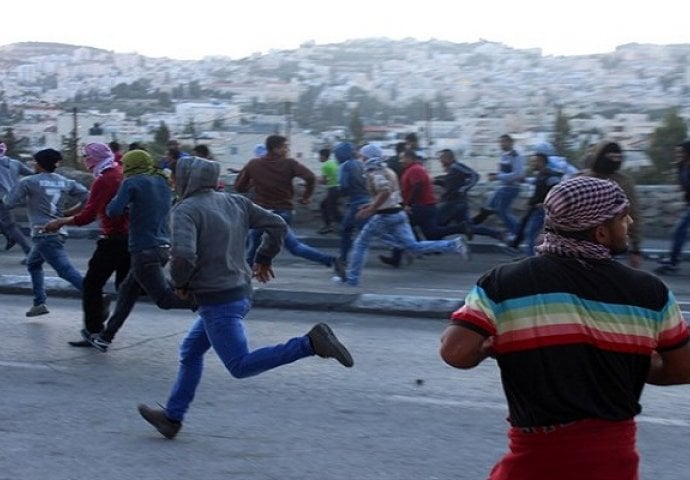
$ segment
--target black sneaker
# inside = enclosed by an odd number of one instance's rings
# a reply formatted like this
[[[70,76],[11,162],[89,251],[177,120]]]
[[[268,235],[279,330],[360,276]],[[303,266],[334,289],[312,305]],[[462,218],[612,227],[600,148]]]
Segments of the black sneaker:
[[[16,245],[16,241],[12,238],[8,236],[7,235],[6,240],[5,251],[8,251]]]
[[[393,257],[388,257],[383,255],[379,255],[378,257],[381,262],[387,265],[389,265],[395,268],[399,268],[400,264],[400,262],[395,260]]]
[[[87,337],[91,335],[84,327],[83,329],[81,329],[79,333],[82,338],[81,340],[72,341],[68,341],[68,344],[73,347],[87,347],[91,348],[92,346],[90,342],[91,341],[86,340]]]
[[[92,347],[104,353],[107,352],[109,345],[110,347],[111,342],[103,338],[102,338],[100,334],[93,334],[89,333],[86,329],[82,329],[81,334],[85,341],[89,342]]]
[[[138,405],[138,410],[141,416],[149,423],[156,428],[156,430],[168,439],[173,439],[182,427],[182,423],[169,419],[166,415],[164,409],[154,409],[144,404]]]
[[[341,259],[337,257],[336,257],[333,262],[334,273],[344,281],[347,277],[346,272],[346,266],[345,262]]]
[[[91,335],[85,328],[84,328],[80,330],[80,334],[82,338],[81,340],[73,341],[68,341],[68,344],[73,347],[92,347],[91,342],[86,339],[87,337]]]
[[[353,358],[347,349],[337,338],[334,333],[328,325],[324,323],[319,323],[310,330],[307,335],[315,354],[323,358],[334,358],[344,366],[349,368],[353,366]]]

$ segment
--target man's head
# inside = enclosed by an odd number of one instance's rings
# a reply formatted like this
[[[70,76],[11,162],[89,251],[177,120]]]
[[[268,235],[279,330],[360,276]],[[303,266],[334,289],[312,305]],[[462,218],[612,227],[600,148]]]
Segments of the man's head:
[[[406,148],[409,149],[415,150],[419,148],[419,139],[416,133],[410,133],[405,136],[406,146]]]
[[[629,202],[622,188],[614,182],[593,177],[582,176],[573,178],[559,183],[550,190],[544,202],[545,219],[544,224],[547,230],[558,235],[568,238],[593,242],[606,246],[614,254],[623,253],[627,247],[627,230],[632,221],[629,216]]]
[[[264,157],[267,153],[266,145],[262,144],[256,144],[253,151],[254,158],[260,158]]]
[[[360,155],[363,161],[373,158],[381,158],[383,155],[382,150],[377,146],[373,144],[368,144],[360,148]]]
[[[354,158],[355,149],[352,143],[348,142],[341,142],[335,146],[333,152],[336,159],[339,163],[343,163],[348,160]]]
[[[622,150],[619,144],[615,142],[605,141],[601,141],[594,149],[592,156],[592,164],[591,168],[594,172],[602,174],[609,174],[614,173],[620,169],[622,164],[623,158]]]
[[[114,160],[114,155],[109,146],[103,143],[94,142],[87,144],[84,148],[84,163],[88,170],[93,172],[94,168],[104,163],[111,162]]]
[[[279,135],[271,135],[267,137],[265,144],[268,153],[281,158],[286,158],[289,151],[289,146],[286,137]]]
[[[406,167],[410,165],[411,165],[419,160],[419,158],[417,154],[414,150],[408,149],[403,152],[403,153],[401,157],[401,163]]]
[[[34,156],[37,166],[37,170],[52,173],[56,168],[58,163],[62,161],[62,156],[60,152],[51,148],[38,151]]]
[[[545,169],[548,164],[548,158],[546,154],[542,153],[534,153],[530,158],[530,167],[536,171],[541,171]]]
[[[444,149],[439,152],[439,160],[444,168],[448,167],[456,161],[456,157],[452,150],[448,149]]]
[[[555,156],[555,149],[551,143],[545,141],[537,143],[534,147],[534,154],[543,154],[548,157],[549,156]]]
[[[383,155],[382,150],[377,146],[372,144],[368,144],[360,148],[359,154],[364,164],[364,169],[366,172],[370,172],[384,169],[387,165],[382,157]]]
[[[211,154],[210,150],[208,146],[204,144],[199,144],[195,146],[194,146],[192,150],[192,152],[195,156],[206,159],[210,159],[211,158]]]
[[[328,148],[324,148],[319,150],[319,161],[321,162],[325,162],[329,159],[331,154],[331,150]]]
[[[513,138],[509,135],[508,134],[504,134],[499,137],[499,143],[502,151],[509,152],[513,149],[514,142]]]

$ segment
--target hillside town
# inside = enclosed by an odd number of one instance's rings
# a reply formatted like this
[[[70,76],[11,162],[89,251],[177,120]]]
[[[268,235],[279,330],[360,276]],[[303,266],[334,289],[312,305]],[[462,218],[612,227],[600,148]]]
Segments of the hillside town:
[[[685,120],[690,117],[690,45],[624,45],[607,54],[576,56],[544,56],[539,49],[519,50],[489,41],[463,44],[435,41],[368,39],[325,45],[308,43],[295,50],[279,50],[238,60],[216,57],[184,61],[59,44],[23,43],[0,47],[0,130],[11,128],[16,138],[24,139],[27,153],[48,146],[61,147],[72,135],[81,145],[92,141],[151,142],[163,124],[183,144],[205,143],[224,167],[238,169],[252,156],[253,147],[274,132],[289,136],[293,156],[311,167],[317,166],[317,149],[352,136],[350,121],[356,115],[361,123],[363,139],[377,143],[386,150],[407,133],[416,132],[430,155],[445,147],[460,153],[469,165],[481,172],[492,168],[498,152],[497,137],[509,131],[522,151],[553,136],[558,114],[568,121],[570,149],[574,152],[605,137],[620,143],[627,152],[628,167],[645,164],[649,136],[661,123],[665,111],[674,108]]]

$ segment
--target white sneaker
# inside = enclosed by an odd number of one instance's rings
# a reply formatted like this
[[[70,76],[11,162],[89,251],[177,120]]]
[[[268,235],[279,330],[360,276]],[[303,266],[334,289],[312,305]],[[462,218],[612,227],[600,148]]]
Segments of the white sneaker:
[[[28,317],[32,317],[42,315],[50,313],[45,304],[41,304],[39,305],[33,306],[27,311],[25,315]]]
[[[462,238],[460,237],[455,239],[456,245],[455,250],[461,257],[464,261],[468,261],[470,258],[470,252],[469,248]]]

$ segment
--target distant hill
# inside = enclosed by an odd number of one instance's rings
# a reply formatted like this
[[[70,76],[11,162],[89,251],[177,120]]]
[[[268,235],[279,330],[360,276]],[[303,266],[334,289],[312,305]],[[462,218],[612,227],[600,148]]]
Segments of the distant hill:
[[[27,57],[48,55],[54,55],[65,54],[69,55],[73,54],[75,50],[82,49],[86,49],[98,52],[109,52],[105,50],[86,46],[82,46],[50,42],[20,42],[2,46],[0,46],[0,55],[2,63],[13,63],[17,62],[24,63]]]

